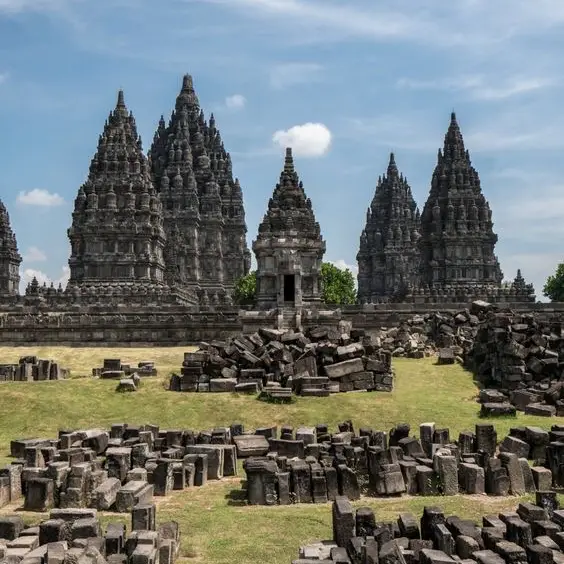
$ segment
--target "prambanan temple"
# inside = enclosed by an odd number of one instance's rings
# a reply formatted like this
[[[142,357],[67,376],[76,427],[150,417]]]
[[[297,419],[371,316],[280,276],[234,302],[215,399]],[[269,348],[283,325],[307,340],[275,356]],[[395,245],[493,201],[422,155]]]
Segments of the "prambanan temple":
[[[358,328],[394,323],[391,317],[437,307],[453,309],[478,298],[528,309],[534,306],[534,290],[519,273],[511,284],[504,283],[495,248],[492,214],[453,113],[431,182],[428,199],[420,213],[408,182],[391,154],[386,174],[379,178],[360,239],[357,305],[337,308],[322,304],[321,267],[326,245],[309,199],[295,169],[291,148],[287,148],[283,169],[252,247],[257,261],[257,304],[250,310],[242,310],[233,304],[234,283],[251,270],[241,183],[233,174],[232,163],[212,114],[206,119],[189,75],[185,76],[168,123],[161,115],[149,154],[145,155],[132,113],[127,108],[122,90],[105,123],[85,181],[78,189],[68,235],[71,247],[69,283],[65,289],[41,286],[33,279],[23,296],[18,295],[20,256],[5,206],[0,204],[0,338],[12,342],[155,342],[170,344],[219,337],[247,326],[270,325],[276,320],[279,326],[351,318]]]

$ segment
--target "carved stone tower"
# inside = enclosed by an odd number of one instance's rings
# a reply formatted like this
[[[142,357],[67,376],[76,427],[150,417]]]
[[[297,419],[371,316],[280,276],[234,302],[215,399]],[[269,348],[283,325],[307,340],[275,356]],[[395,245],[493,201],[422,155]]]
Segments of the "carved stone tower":
[[[115,110],[111,112],[99,140],[97,151],[92,159],[87,180],[80,188],[76,197],[71,229],[67,230],[71,245],[70,276],[67,292],[78,294],[84,298],[93,299],[108,295],[127,302],[159,299],[168,290],[164,281],[165,264],[163,254],[165,243],[162,205],[152,184],[148,161],[143,153],[134,118],[126,107],[122,90],[120,90]]]
[[[482,192],[478,174],[471,164],[469,153],[465,148],[461,132],[454,113],[452,113],[449,127],[445,137],[443,151],[438,151],[438,162],[433,174],[430,192],[422,214],[421,233],[421,279],[423,284],[437,288],[449,286],[471,298],[477,287],[499,286],[502,280],[502,274],[498,260],[494,252],[497,236],[493,231],[492,212]]]
[[[197,295],[203,305],[227,302],[235,281],[250,270],[250,254],[246,241],[246,227],[241,188],[238,180],[233,178],[230,155],[226,152],[212,114],[208,124],[200,107],[191,76],[186,74],[168,125],[161,118],[150,153],[153,178],[163,203],[165,218],[165,229],[169,242],[166,257],[168,283],[174,288],[180,288],[187,294]]]
[[[320,228],[314,217],[311,201],[306,195],[294,167],[291,149],[286,149],[285,164],[278,183],[269,202],[267,211],[259,227],[257,239],[252,243],[257,262],[257,306],[264,308],[271,308],[287,306],[299,306],[321,301],[321,265],[326,247],[320,233]]]
[[[366,225],[360,237],[360,248],[357,255],[358,267],[358,297],[360,302],[370,303],[384,298],[401,300],[410,287],[417,285],[419,256],[417,245],[419,240],[420,214],[407,181],[399,171],[392,152],[386,174],[379,178],[374,196],[366,216]]]
[[[19,288],[20,280],[19,267],[22,261],[21,255],[19,254],[15,235],[11,227],[9,215],[4,204],[0,200],[0,298],[4,298],[19,295]]]

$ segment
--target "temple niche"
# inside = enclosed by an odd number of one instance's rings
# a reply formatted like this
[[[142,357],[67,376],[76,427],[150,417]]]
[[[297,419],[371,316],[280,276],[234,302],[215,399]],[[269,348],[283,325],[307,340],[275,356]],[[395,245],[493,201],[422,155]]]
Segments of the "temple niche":
[[[257,262],[257,307],[264,308],[298,307],[321,302],[322,289],[321,284],[321,265],[326,247],[312,209],[311,201],[306,195],[294,167],[292,151],[289,147],[286,151],[284,167],[277,185],[269,202],[267,211],[258,229],[258,235],[252,246]]]
[[[366,225],[360,237],[360,246],[357,258],[359,270],[358,275],[358,298],[361,303],[368,303],[386,300],[401,300],[409,290],[418,284],[419,255],[417,246],[419,238],[420,214],[407,180],[399,171],[392,152],[386,174],[379,178],[374,196],[366,215]]]
[[[87,180],[79,189],[75,201],[71,227],[68,231],[71,248],[69,263],[70,275],[66,293],[86,301],[150,302],[160,300],[167,292],[164,276],[165,270],[164,254],[165,240],[162,205],[152,182],[149,165],[143,152],[134,117],[127,109],[121,90],[115,108],[110,114],[98,143],[97,151],[91,162]]]
[[[0,298],[7,298],[19,295],[19,289],[20,279],[19,268],[22,261],[22,257],[19,253],[15,235],[11,227],[9,214],[3,202],[0,200]]]
[[[206,120],[194,88],[192,77],[186,74],[167,126],[162,115],[149,154],[153,181],[163,203],[164,225],[167,238],[166,253],[166,281],[175,292],[179,292],[187,299],[194,298],[203,305],[228,303],[236,281],[250,271],[250,253],[246,240],[247,231],[241,186],[238,179],[233,177],[231,158],[225,148],[213,114]]]

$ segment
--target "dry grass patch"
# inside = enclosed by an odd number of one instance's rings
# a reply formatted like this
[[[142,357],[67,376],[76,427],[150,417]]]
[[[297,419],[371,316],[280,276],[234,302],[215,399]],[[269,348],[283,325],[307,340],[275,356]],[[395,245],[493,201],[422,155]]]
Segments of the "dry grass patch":
[[[154,360],[160,373],[158,378],[146,378],[137,394],[115,394],[116,382],[82,378],[56,382],[0,383],[0,464],[8,461],[9,443],[13,438],[56,436],[59,428],[109,427],[114,422],[153,423],[165,428],[207,429],[240,421],[249,429],[274,424],[308,425],[325,422],[332,428],[345,419],[352,419],[357,427],[364,425],[386,431],[399,422],[409,423],[416,434],[419,423],[431,421],[450,429],[453,439],[463,430],[472,429],[478,420],[479,405],[475,401],[477,390],[471,375],[458,366],[437,366],[432,358],[419,361],[401,359],[393,360],[397,377],[393,393],[354,393],[334,395],[328,398],[299,398],[291,405],[266,404],[248,396],[232,394],[193,394],[167,392],[164,386],[170,372],[178,370],[188,347],[168,348],[0,348],[2,362],[17,362],[20,356],[29,354],[56,360],[80,376],[89,376],[93,367],[101,365],[104,358],[116,357],[126,361]],[[179,521],[183,535],[182,559],[188,562],[226,563],[230,562],[286,564],[296,555],[299,544],[331,537],[331,505],[302,505],[286,507],[247,507],[230,503],[231,492],[240,490],[240,479],[231,479],[176,493],[158,503],[158,521],[173,519]],[[479,496],[456,496],[435,498],[365,499],[360,504],[372,506],[381,520],[394,519],[399,512],[411,511],[419,515],[424,505],[439,504],[447,513],[472,518],[513,508],[518,502],[517,498],[502,499]],[[515,419],[494,420],[500,439],[515,425],[536,425],[546,428],[564,418],[547,419],[519,414]],[[103,516],[103,521],[130,519],[122,516]],[[26,516],[26,520],[32,522],[40,516]]]

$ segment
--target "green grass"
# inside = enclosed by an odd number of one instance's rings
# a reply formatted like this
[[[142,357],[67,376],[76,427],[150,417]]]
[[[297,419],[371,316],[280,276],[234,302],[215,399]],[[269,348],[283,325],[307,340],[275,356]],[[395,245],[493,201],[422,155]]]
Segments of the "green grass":
[[[458,366],[437,366],[432,358],[419,361],[399,359],[394,361],[396,380],[394,393],[354,393],[334,395],[328,398],[299,398],[291,405],[268,404],[250,397],[227,394],[191,394],[167,392],[165,386],[168,374],[181,366],[184,348],[165,349],[19,349],[0,348],[1,362],[13,362],[26,353],[59,361],[77,376],[88,376],[93,366],[100,366],[103,358],[118,357],[124,361],[155,360],[160,377],[143,380],[143,387],[135,394],[115,394],[116,381],[79,378],[56,382],[0,383],[0,463],[7,462],[10,439],[32,437],[55,437],[59,428],[105,427],[118,422],[159,424],[162,428],[206,429],[239,421],[248,429],[275,424],[301,425],[327,423],[332,428],[345,419],[352,419],[356,427],[366,426],[387,431],[399,422],[409,423],[416,435],[420,423],[433,421],[439,426],[450,427],[452,439],[462,430],[472,430],[478,419],[479,406],[475,400],[477,389],[470,374]],[[239,477],[176,493],[164,499],[158,499],[158,521],[175,519],[181,524],[183,561],[228,564],[232,562],[286,564],[296,557],[298,547],[305,542],[331,538],[331,505],[302,505],[286,507],[247,507],[229,503],[230,493],[240,491]],[[394,519],[399,512],[411,511],[419,515],[424,505],[439,504],[449,515],[454,513],[470,518],[514,508],[519,500],[515,498],[490,498],[483,496],[456,496],[435,498],[419,498],[365,499],[355,505],[373,506],[379,520]],[[563,418],[548,419],[519,414],[517,418],[494,420],[500,439],[515,425],[536,425],[546,428],[555,423],[562,423]],[[124,519],[119,515],[103,516],[103,521]],[[26,516],[27,521],[36,521],[39,515]],[[1,512],[5,513],[14,509],[5,507]]]

